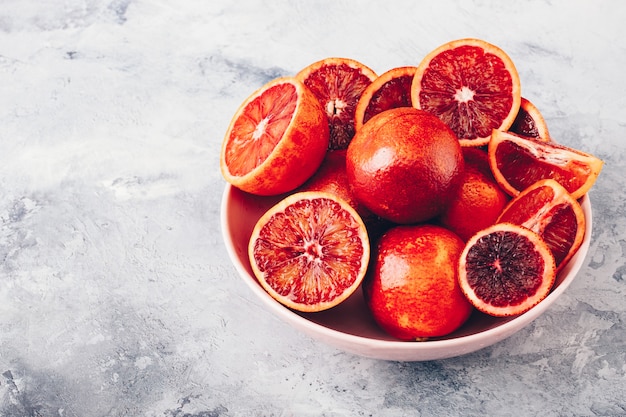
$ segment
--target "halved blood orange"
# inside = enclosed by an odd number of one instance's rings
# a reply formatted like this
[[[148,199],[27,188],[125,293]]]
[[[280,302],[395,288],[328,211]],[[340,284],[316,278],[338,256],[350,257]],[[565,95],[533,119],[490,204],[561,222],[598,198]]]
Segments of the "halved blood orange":
[[[377,77],[363,92],[357,104],[355,114],[355,127],[357,131],[361,126],[375,115],[383,111],[399,107],[411,107],[411,86],[417,67],[409,66],[404,66],[391,69]]]
[[[578,201],[572,197],[566,189],[553,179],[541,180],[527,188],[509,202],[498,218],[496,222],[508,222],[517,224],[528,228],[539,234],[547,244],[554,255],[557,268],[557,273],[562,269],[581,246],[585,232],[585,215]]]
[[[461,255],[459,263],[459,281],[462,291],[475,308],[489,315],[501,317],[518,315],[527,311],[544,299],[549,293],[555,281],[555,260],[548,246],[538,234],[522,226],[509,223],[498,223],[479,232],[469,239]]]
[[[442,45],[431,52],[421,61],[415,74],[411,89],[412,103],[414,107],[428,111],[438,116],[454,131],[463,146],[480,146],[488,144],[492,129],[507,130],[512,124],[518,112],[521,100],[520,78],[514,64],[510,58],[502,49],[483,40],[470,38],[452,41]]]
[[[376,73],[371,69],[360,62],[353,59],[338,57],[331,57],[313,63],[304,68],[296,74],[296,78],[306,85],[318,99],[326,113],[330,129],[330,149],[346,149],[355,132],[355,112],[358,101],[366,87],[377,78]]]
[[[221,172],[226,181],[244,191],[259,195],[276,195],[293,190],[307,180],[320,165],[326,153],[329,139],[329,129],[324,112],[315,96],[299,81],[291,77],[274,79],[260,88],[245,100],[234,115],[223,140],[220,160]]]
[[[582,197],[594,184],[603,166],[603,161],[591,154],[552,142],[547,142],[502,131],[494,130],[488,148],[490,165],[497,182],[510,196],[515,196],[525,189],[541,179],[552,178],[558,182],[576,199]]]
[[[329,193],[317,191],[296,192],[281,200],[260,218],[254,228],[249,242],[248,253],[253,272],[260,284],[271,296],[284,305],[295,310],[306,312],[322,311],[337,305],[349,297],[358,288],[364,277],[369,263],[370,247],[366,227],[356,211],[344,200]]]
[[[508,131],[524,136],[531,137],[544,141],[550,141],[550,137],[546,122],[539,110],[533,103],[522,96],[519,111],[513,123]]]

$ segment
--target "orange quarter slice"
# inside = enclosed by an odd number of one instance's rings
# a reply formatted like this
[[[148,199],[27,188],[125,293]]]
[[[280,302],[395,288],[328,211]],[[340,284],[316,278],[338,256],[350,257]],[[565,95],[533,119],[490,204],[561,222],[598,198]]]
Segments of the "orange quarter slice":
[[[538,233],[546,242],[554,255],[558,273],[579,249],[584,238],[586,221],[584,213],[579,203],[566,189],[553,179],[541,180],[527,188],[509,202],[498,218],[496,222],[509,222],[521,225]]]
[[[550,178],[558,182],[576,199],[582,197],[594,184],[603,166],[602,160],[588,153],[552,142],[547,142],[502,131],[494,130],[488,148],[490,166],[496,180],[505,191],[512,196],[516,196],[525,189],[540,180]]]

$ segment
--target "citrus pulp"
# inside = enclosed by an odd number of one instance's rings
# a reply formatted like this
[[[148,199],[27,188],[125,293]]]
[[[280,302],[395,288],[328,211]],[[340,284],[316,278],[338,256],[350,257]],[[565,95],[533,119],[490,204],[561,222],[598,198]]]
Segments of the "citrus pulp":
[[[463,292],[475,308],[489,315],[501,317],[518,315],[527,311],[545,298],[555,282],[555,260],[548,246],[538,234],[522,226],[509,223],[497,223],[476,233],[466,244],[460,257],[459,268],[459,282]]]
[[[412,103],[414,107],[433,113],[444,121],[455,133],[464,146],[481,146],[488,143],[492,129],[506,130],[511,126],[518,112],[521,100],[520,78],[514,64],[510,58],[502,49],[483,40],[468,38],[445,43],[431,52],[421,61],[415,74],[411,89]]]
[[[541,180],[527,188],[509,202],[498,218],[497,222],[509,222],[521,225],[538,233],[545,241],[554,255],[558,273],[567,263],[580,247],[585,236],[585,215],[578,201],[570,195],[568,191],[557,182],[551,179]]]
[[[414,75],[417,68],[409,66],[394,68],[378,76],[363,92],[357,104],[355,112],[355,124],[356,130],[360,129],[362,125],[375,115],[385,110],[400,107],[411,107],[411,86]]]
[[[334,307],[349,297],[360,285],[368,267],[370,248],[366,228],[356,211],[343,199],[325,192],[310,191],[294,193],[281,200],[264,214],[255,225],[249,242],[248,253],[252,270],[259,283],[271,296],[284,305],[295,310],[306,312],[322,311]]]
[[[353,59],[336,57],[331,57],[313,63],[304,68],[296,74],[296,78],[305,84],[317,98],[325,111],[330,130],[330,140],[329,145],[330,149],[346,149],[355,132],[355,111],[357,103],[363,91],[377,76],[375,72],[363,64]]]
[[[552,142],[547,142],[506,132],[494,130],[489,145],[489,160],[492,171],[499,185],[511,196],[515,196],[525,189],[541,179],[552,178],[566,188],[575,199],[582,197],[594,184],[603,166],[602,160],[588,153]]]
[[[289,76],[271,81],[249,96],[241,105],[233,117],[223,140],[220,159],[221,172],[225,180],[241,190],[257,195],[277,195],[294,189],[303,183],[317,170],[325,155],[329,139],[329,130],[324,112],[315,96],[299,81]]]

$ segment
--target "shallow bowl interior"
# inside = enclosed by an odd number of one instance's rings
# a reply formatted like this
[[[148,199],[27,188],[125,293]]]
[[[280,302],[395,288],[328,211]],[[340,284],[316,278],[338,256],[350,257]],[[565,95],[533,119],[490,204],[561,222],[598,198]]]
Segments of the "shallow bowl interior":
[[[311,337],[345,351],[362,356],[386,360],[419,361],[441,359],[470,353],[503,340],[523,328],[547,310],[572,282],[583,263],[590,244],[592,213],[588,196],[583,197],[581,204],[586,217],[585,237],[580,249],[560,273],[550,294],[540,303],[524,314],[511,318],[496,318],[475,312],[460,329],[444,337],[421,342],[409,342],[399,341],[389,336],[378,327],[369,314],[360,289],[338,306],[324,312],[312,313],[299,313],[283,306],[266,293],[258,283],[252,272],[248,258],[247,248],[252,229],[261,215],[282,197],[259,197],[243,192],[227,184],[222,196],[221,213],[222,235],[231,260],[242,279],[267,308],[283,320]]]

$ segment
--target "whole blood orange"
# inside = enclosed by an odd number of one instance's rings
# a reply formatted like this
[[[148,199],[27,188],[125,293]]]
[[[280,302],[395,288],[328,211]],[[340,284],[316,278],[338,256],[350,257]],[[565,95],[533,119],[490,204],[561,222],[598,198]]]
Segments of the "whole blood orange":
[[[318,169],[297,191],[324,191],[333,194],[349,203],[357,212],[366,224],[372,221],[375,221],[373,213],[366,208],[354,195],[349,184],[346,171],[346,150],[336,150],[327,152],[327,153],[322,163]]]
[[[315,96],[299,81],[289,76],[271,81],[249,96],[241,105],[233,117],[223,140],[220,159],[221,171],[225,180],[241,190],[258,195],[275,195],[290,191],[299,186],[315,172],[323,160],[328,146],[329,130],[324,112]]]
[[[360,62],[353,59],[338,57],[331,57],[312,63],[298,72],[295,77],[304,83],[316,96],[325,111],[330,130],[330,149],[346,149],[355,132],[355,112],[358,100],[365,89],[377,76],[375,72]]]
[[[519,111],[513,123],[508,131],[524,136],[532,137],[544,141],[550,141],[550,137],[546,122],[542,115],[536,106],[526,98],[522,97]]]
[[[483,40],[470,38],[452,41],[442,45],[431,52],[421,61],[414,77],[411,94],[413,106],[435,114],[450,126],[464,146],[480,146],[488,143],[492,129],[506,130],[511,126],[518,112],[521,100],[520,78],[512,60],[502,49]]]
[[[445,227],[453,231],[465,241],[478,231],[495,223],[510,198],[500,187],[497,183],[484,175],[476,169],[468,168],[467,163],[461,185],[458,189],[455,196],[439,218],[440,223]]]
[[[492,171],[499,185],[511,196],[515,196],[528,187],[542,179],[551,178],[560,183],[576,199],[582,197],[594,184],[603,166],[602,160],[588,153],[552,142],[547,142],[507,132],[494,130],[489,145],[489,160]]]
[[[280,201],[266,212],[256,223],[249,242],[248,251],[252,271],[263,288],[274,298],[287,307],[304,312],[322,311],[337,305],[349,297],[359,286],[365,275],[369,261],[370,249],[366,228],[358,214],[347,202],[329,193],[312,191],[291,194]]]
[[[475,308],[489,315],[501,317],[522,314],[544,299],[550,291],[555,281],[555,260],[548,246],[538,234],[522,226],[509,223],[498,223],[478,232],[467,242],[460,257],[459,266],[459,282],[463,292]]]
[[[462,178],[464,163],[461,147],[453,132],[440,120],[432,114],[413,108],[395,108],[378,114],[368,121],[356,134],[348,148],[346,156],[346,169],[350,185],[357,199],[376,215],[393,222],[405,224],[425,221],[433,218],[441,213],[451,200]]]
[[[567,190],[554,180],[550,179],[541,180],[527,188],[509,202],[498,218],[497,222],[508,222],[518,224],[528,228],[539,234],[544,240],[554,255],[558,273],[567,263],[580,247],[584,238],[586,221],[584,213],[578,201],[571,196]]]
[[[473,169],[477,170],[491,180],[495,181],[489,162],[488,152],[482,147],[463,147],[462,150],[466,168],[469,169]]]
[[[363,92],[357,104],[355,114],[355,126],[356,130],[360,129],[362,125],[375,115],[385,110],[400,107],[411,107],[411,86],[415,72],[417,68],[410,66],[404,66],[391,69],[377,77]]]
[[[457,265],[464,244],[458,236],[444,228],[432,225],[406,225],[393,227],[380,238],[373,256],[371,269],[363,283],[364,296],[367,304],[375,320],[381,328],[394,337],[404,340],[419,340],[446,335],[458,329],[469,317],[473,309],[461,291],[457,278]]]

